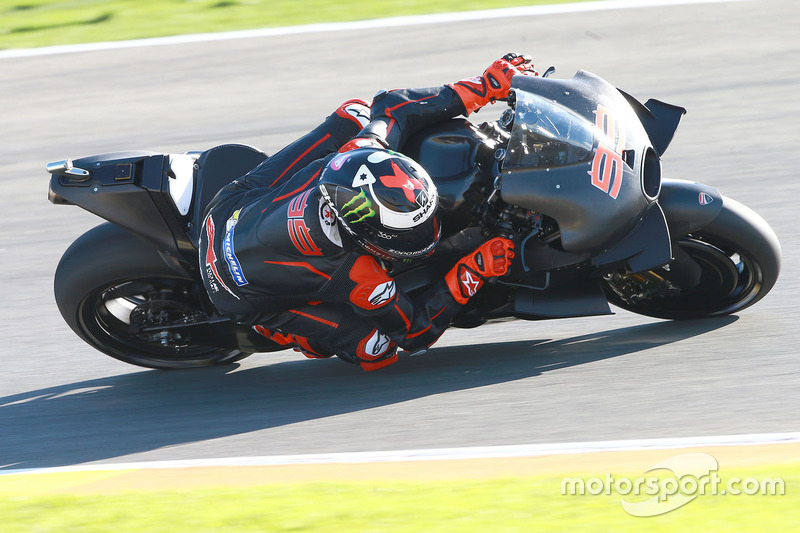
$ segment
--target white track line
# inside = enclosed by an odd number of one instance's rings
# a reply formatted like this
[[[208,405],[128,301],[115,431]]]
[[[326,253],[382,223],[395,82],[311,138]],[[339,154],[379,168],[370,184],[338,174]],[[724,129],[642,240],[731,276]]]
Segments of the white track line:
[[[356,452],[205,459],[76,465],[60,467],[0,470],[0,475],[20,474],[153,469],[204,467],[261,466],[345,463],[374,463],[404,461],[422,461],[527,457],[586,453],[652,450],[686,448],[800,443],[800,432],[782,433],[676,438],[624,440],[589,442],[516,445],[365,452]]]
[[[416,25],[435,24],[503,18],[536,16],[650,7],[726,3],[753,0],[599,0],[599,1],[564,4],[532,6],[425,15],[396,17],[352,22],[311,24],[307,25],[226,32],[184,35],[134,40],[66,45],[27,49],[15,49],[0,51],[0,60],[5,59],[134,48],[240,39],[341,31],[348,31]]]

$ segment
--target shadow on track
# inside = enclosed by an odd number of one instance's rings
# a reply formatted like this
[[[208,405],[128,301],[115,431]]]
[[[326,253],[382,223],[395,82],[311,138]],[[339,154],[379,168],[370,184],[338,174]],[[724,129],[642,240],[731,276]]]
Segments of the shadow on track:
[[[369,409],[432,395],[523,379],[550,371],[629,354],[691,338],[733,323],[737,316],[693,321],[656,323],[610,330],[555,341],[535,340],[439,348],[425,355],[370,374],[336,360],[284,362],[236,371],[236,365],[177,372],[148,371],[75,383],[0,398],[0,470],[68,465],[112,458],[173,445],[212,439]]]

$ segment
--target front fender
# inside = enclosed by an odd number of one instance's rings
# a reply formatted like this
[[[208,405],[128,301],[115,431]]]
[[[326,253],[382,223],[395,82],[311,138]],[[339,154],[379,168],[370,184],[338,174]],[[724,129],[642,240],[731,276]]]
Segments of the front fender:
[[[686,180],[674,179],[662,179],[662,186],[658,201],[665,215],[671,238],[673,242],[690,233],[699,230],[710,223],[718,216],[722,209],[722,194],[714,187]]]

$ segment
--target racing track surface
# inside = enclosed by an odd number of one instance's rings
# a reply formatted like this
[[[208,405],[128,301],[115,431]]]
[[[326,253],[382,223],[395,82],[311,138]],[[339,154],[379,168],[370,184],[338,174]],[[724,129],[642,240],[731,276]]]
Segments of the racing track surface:
[[[326,33],[0,60],[0,214],[0,260],[2,267],[0,410],[0,468],[55,466],[97,461],[131,461],[581,441],[798,431],[800,399],[797,320],[800,239],[797,210],[800,131],[799,9],[793,0],[776,0],[626,10],[350,32]],[[616,316],[540,323],[501,323],[474,330],[450,331],[427,356],[404,360],[383,372],[368,374],[337,360],[308,361],[291,352],[250,357],[237,366],[181,372],[147,371],[103,356],[82,343],[63,323],[52,298],[52,272],[68,243],[100,220],[76,208],[48,204],[46,162],[121,149],[198,150],[229,142],[251,143],[271,152],[307,130],[346,97],[369,97],[380,87],[435,85],[480,73],[494,58],[512,50],[532,53],[541,70],[554,63],[565,78],[581,67],[599,74],[643,100],[652,96],[690,109],[664,162],[665,175],[707,182],[756,209],[776,228],[784,248],[784,270],[778,285],[762,303],[736,317],[683,323],[664,322],[620,312]],[[497,115],[495,110],[473,117],[478,121]]]

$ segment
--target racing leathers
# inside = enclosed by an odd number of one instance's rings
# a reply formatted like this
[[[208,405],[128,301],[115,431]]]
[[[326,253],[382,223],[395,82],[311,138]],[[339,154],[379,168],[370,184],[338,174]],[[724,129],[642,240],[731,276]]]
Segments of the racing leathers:
[[[507,96],[511,76],[523,68],[500,59],[481,77],[440,87],[383,91],[376,96],[371,107],[355,99],[344,103],[319,126],[221,190],[208,206],[200,240],[200,266],[205,287],[217,309],[274,341],[301,351],[309,357],[337,356],[371,371],[397,361],[397,346],[412,352],[427,348],[439,338],[459,310],[489,277],[506,274],[514,248],[510,240],[495,237],[459,261],[440,283],[434,284],[413,300],[396,285],[383,264],[350,239],[317,187],[318,178],[329,161],[338,153],[366,145],[397,149],[413,134],[426,126],[472,111],[494,99]]]

